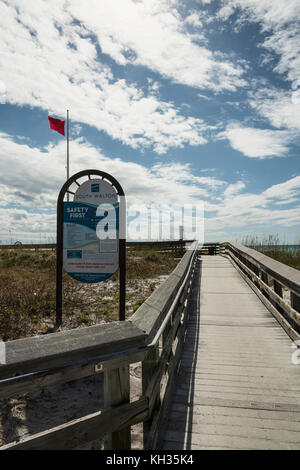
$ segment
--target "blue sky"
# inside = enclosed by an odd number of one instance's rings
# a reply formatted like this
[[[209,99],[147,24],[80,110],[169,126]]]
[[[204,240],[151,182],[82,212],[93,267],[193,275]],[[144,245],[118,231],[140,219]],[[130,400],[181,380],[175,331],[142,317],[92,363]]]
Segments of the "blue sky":
[[[273,234],[290,243],[299,242],[300,209],[299,205],[300,189],[299,159],[300,135],[300,0],[139,0],[108,0],[83,2],[79,0],[0,0],[0,57],[1,65],[0,88],[0,191],[0,239],[3,244],[12,241],[55,241],[56,197],[65,179],[66,142],[63,136],[49,129],[47,115],[64,119],[69,108],[71,124],[70,161],[72,174],[87,168],[96,168],[110,173],[120,181],[127,195],[129,204],[204,204],[206,241],[240,240],[246,236],[264,237]]]

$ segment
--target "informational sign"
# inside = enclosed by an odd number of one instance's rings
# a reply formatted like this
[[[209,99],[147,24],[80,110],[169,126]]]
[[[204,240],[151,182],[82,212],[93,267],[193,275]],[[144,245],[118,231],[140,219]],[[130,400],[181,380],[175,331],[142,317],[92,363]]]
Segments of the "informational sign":
[[[75,194],[73,202],[64,202],[63,231],[63,266],[70,276],[84,283],[95,283],[103,281],[112,275],[119,267],[119,205],[117,192],[110,182],[100,179],[89,179],[79,186]]]

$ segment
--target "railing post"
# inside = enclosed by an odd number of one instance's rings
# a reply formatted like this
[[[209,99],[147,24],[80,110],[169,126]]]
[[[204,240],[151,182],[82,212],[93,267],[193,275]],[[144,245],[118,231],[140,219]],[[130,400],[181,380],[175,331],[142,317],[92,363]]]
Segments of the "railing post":
[[[283,298],[283,290],[282,286],[279,282],[274,279],[274,291],[276,294],[282,298]],[[284,314],[284,309],[276,302],[274,302],[275,306],[277,309],[281,314]]]
[[[282,285],[277,281],[274,278],[274,289],[275,293],[281,297],[283,297],[282,289]]]
[[[114,369],[110,370],[104,372],[104,406],[107,408],[130,402],[130,386],[129,365]],[[105,450],[131,450],[131,431],[130,427],[111,433],[106,440],[105,445]]]
[[[260,276],[263,282],[267,285],[269,285],[269,279],[268,274],[264,271],[260,271]],[[267,292],[262,288],[261,289],[266,298],[268,299],[270,298]]]
[[[300,312],[300,296],[296,295],[295,293],[291,292],[291,304],[292,308],[298,312]]]
[[[158,345],[148,354],[146,358],[142,363],[142,394],[145,395],[149,384],[151,380],[158,365],[159,359],[159,349]],[[150,415],[147,421],[143,421],[143,442],[144,450],[150,449],[149,448],[150,443],[148,441],[154,413],[155,409],[160,405],[160,389],[154,402],[154,405],[150,411]]]

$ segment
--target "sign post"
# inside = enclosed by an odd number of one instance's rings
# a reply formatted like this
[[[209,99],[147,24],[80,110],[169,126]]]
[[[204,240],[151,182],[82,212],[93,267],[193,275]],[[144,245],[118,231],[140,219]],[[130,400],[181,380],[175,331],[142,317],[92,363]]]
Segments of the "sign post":
[[[125,320],[126,257],[126,207],[124,191],[119,183],[110,174],[97,170],[85,170],[74,175],[64,184],[59,194],[57,204],[57,257],[56,280],[56,323],[58,327],[62,322],[62,269],[79,282],[90,283],[97,283],[103,281],[120,269],[119,320]],[[64,201],[65,194],[73,196],[73,201]],[[85,176],[89,178],[83,182],[76,181]],[[74,184],[78,185],[75,192],[70,190]]]

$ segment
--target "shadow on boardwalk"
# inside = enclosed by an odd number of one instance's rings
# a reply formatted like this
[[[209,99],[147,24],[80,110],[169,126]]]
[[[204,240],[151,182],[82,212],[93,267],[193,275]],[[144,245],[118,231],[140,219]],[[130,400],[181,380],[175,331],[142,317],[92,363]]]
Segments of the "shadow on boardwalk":
[[[166,418],[161,428],[156,447],[158,449],[180,450],[182,449],[189,450],[193,447],[191,441],[193,426],[193,418],[195,379],[196,366],[200,335],[200,293],[202,269],[202,261],[198,258],[196,266],[191,293],[187,307],[188,311],[188,317],[183,341],[182,356],[178,365],[177,374],[174,378],[169,406],[167,407]],[[168,441],[168,431],[176,431],[176,436],[181,436],[174,442]],[[185,391],[182,394],[182,385]]]

